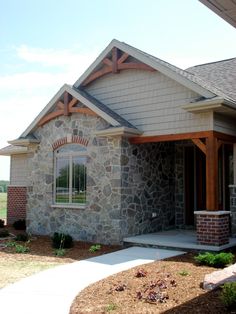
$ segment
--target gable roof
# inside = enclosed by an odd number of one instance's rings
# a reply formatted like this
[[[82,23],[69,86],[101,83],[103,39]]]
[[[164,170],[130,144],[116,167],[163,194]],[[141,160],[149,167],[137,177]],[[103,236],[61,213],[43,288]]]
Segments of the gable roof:
[[[201,95],[201,97],[193,104],[197,104],[197,102],[212,99],[217,101],[217,97],[221,97],[222,102],[226,100],[228,106],[236,107],[236,101],[235,92],[233,92],[232,88],[228,89],[223,87],[220,82],[223,78],[219,74],[218,80],[211,78],[209,73],[207,76],[206,72],[211,70],[206,65],[198,66],[190,68],[186,71],[179,68],[129,45],[114,39],[105,49],[79,79],[72,86],[65,84],[51,100],[30,125],[23,133],[20,138],[26,138],[37,126],[42,117],[51,112],[55,105],[55,104],[62,96],[66,91],[109,123],[111,126],[116,128],[123,127],[139,131],[127,121],[102,103],[84,91],[83,87],[83,83],[88,77],[90,75],[99,69],[104,59],[111,56],[113,48],[116,48],[146,65],[158,71],[177,82]]]
[[[105,49],[91,65],[74,84],[76,88],[80,87],[85,80],[91,73],[97,69],[103,60],[105,58],[110,55],[113,47],[115,47],[128,54],[147,65],[176,81],[188,88],[205,97],[210,98],[218,95],[199,79],[193,75],[171,64],[153,56],[144,52],[125,43],[117,40],[113,39],[109,45]]]
[[[208,82],[222,93],[223,93],[232,99],[236,101],[236,58],[228,59],[199,65],[188,68],[186,71],[197,76],[203,80]]]
[[[114,127],[126,127],[136,129],[130,123],[113,111],[103,104],[88,94],[84,91],[75,88],[65,83],[61,88],[45,107],[33,121],[29,126],[21,135],[19,139],[23,139],[27,137],[37,126],[40,121],[45,115],[51,111],[55,104],[61,97],[65,92],[67,92],[97,114]]]

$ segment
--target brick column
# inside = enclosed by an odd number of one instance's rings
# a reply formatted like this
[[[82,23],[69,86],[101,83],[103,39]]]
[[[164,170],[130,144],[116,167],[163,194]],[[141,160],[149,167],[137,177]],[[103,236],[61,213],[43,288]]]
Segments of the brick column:
[[[208,245],[219,246],[229,243],[230,219],[230,211],[195,211],[194,213],[196,216],[196,222],[197,240],[198,244],[204,245]]]
[[[8,186],[7,197],[7,224],[9,225],[13,224],[16,220],[22,219],[26,219],[26,214],[27,194],[27,187],[21,186]]]

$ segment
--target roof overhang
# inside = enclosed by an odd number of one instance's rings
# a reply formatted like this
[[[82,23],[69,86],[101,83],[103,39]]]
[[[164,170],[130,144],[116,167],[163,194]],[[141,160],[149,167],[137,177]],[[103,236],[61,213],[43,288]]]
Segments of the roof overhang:
[[[236,2],[233,0],[198,0],[202,3],[230,24],[234,27],[236,27]]]
[[[102,130],[96,131],[95,134],[96,135],[99,137],[108,136],[121,136],[129,138],[141,135],[144,133],[136,129],[124,127],[113,127],[115,128],[110,128]]]
[[[40,141],[36,139],[18,138],[20,139],[17,139],[13,140],[7,142],[10,144],[16,146],[22,146],[26,147],[32,145],[36,145],[40,143]]]
[[[236,104],[232,102],[219,97],[216,97],[212,99],[208,99],[192,103],[188,103],[181,108],[191,113],[203,113],[212,111],[227,114],[236,114]]]
[[[14,146],[10,145],[10,146],[5,147],[1,149],[0,150],[0,156],[9,156],[14,155],[25,154],[29,153],[29,151],[27,147]]]

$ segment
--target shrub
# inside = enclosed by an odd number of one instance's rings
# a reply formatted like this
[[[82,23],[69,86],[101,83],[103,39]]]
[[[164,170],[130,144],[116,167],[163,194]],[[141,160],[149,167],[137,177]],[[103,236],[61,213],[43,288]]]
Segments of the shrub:
[[[13,223],[13,225],[14,229],[19,230],[25,230],[26,228],[26,221],[24,219],[20,219],[16,221]]]
[[[223,303],[227,308],[231,310],[236,308],[236,282],[233,282],[229,283],[225,283],[223,286],[222,292],[220,297]]]
[[[224,253],[224,252],[216,254],[207,252],[206,253],[200,254],[194,258],[200,264],[218,268],[222,268],[229,264],[232,264],[234,259],[234,255],[231,253]]]
[[[66,252],[66,250],[64,249],[58,248],[60,249],[55,249],[54,252],[55,256],[56,256],[60,257],[65,256]]]
[[[24,233],[20,234],[19,234],[15,237],[15,241],[20,241],[25,242],[29,240],[29,238],[28,234]]]
[[[24,245],[16,244],[15,247],[15,252],[18,253],[23,253],[24,254],[29,252],[29,248],[28,247]]]
[[[91,246],[90,245],[89,252],[91,252],[93,253],[101,249],[101,245],[100,244],[96,244]]]
[[[73,246],[73,239],[69,234],[59,233],[55,232],[52,238],[52,244],[53,248],[59,249],[70,248]]]
[[[181,270],[178,274],[182,276],[186,276],[190,275],[189,271],[185,270]]]
[[[9,236],[9,231],[6,229],[2,230],[0,232],[0,238],[4,238]]]
[[[0,219],[0,228],[4,228],[5,224],[4,220]]]

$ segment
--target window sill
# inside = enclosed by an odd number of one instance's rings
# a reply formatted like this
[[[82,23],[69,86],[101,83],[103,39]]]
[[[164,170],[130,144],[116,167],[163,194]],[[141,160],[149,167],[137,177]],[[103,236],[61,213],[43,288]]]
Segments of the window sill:
[[[58,208],[73,209],[84,209],[86,208],[86,204],[80,204],[82,205],[78,204],[52,204],[51,207],[54,208]]]

